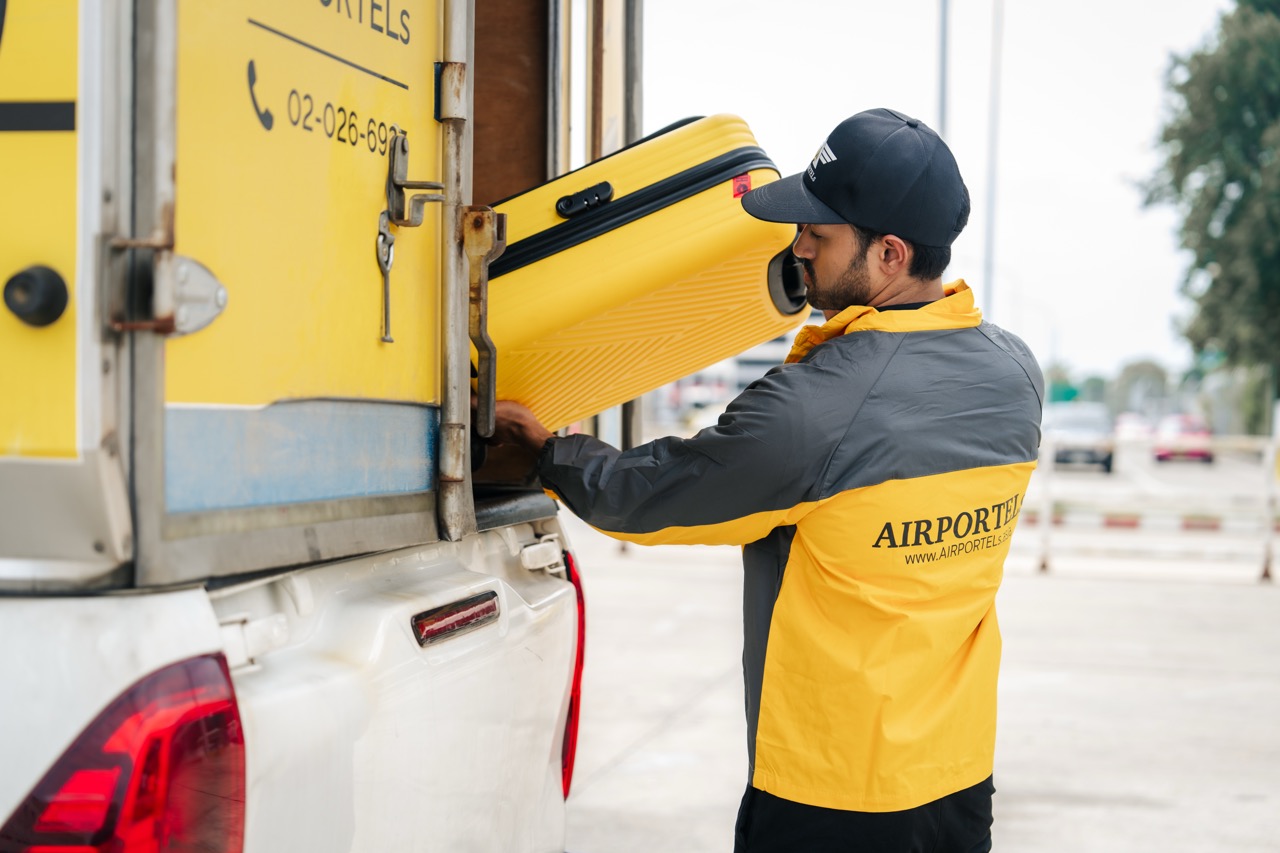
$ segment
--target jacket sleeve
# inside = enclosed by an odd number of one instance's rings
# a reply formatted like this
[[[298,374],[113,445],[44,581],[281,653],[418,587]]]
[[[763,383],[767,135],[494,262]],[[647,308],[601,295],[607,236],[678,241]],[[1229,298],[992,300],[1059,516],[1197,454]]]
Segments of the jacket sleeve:
[[[799,364],[774,369],[735,399],[717,424],[688,439],[666,437],[623,452],[593,437],[581,435],[549,439],[540,456],[538,471],[544,486],[556,494],[575,514],[609,536],[644,544],[746,544],[760,539],[776,527],[793,524],[816,506],[817,481],[843,426],[824,423],[816,395],[804,392],[806,370]]]

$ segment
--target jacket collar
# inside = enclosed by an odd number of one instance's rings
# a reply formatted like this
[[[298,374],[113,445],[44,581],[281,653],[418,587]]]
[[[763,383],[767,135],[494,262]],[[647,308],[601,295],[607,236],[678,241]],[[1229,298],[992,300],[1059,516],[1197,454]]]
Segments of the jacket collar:
[[[869,306],[850,306],[822,325],[806,325],[798,333],[785,363],[793,363],[801,360],[815,347],[829,340],[852,332],[865,331],[905,332],[976,327],[982,322],[981,311],[975,306],[973,293],[962,278],[944,286],[945,297],[917,310],[897,311],[881,311]]]

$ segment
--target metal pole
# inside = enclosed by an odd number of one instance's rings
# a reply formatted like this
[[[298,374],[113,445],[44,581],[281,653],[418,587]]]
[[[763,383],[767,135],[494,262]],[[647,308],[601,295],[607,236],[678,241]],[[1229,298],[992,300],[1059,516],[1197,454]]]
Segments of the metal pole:
[[[948,0],[940,0],[939,49],[939,109],[937,132],[945,141],[947,133],[947,88],[948,66],[948,9],[949,5]]]
[[[643,136],[643,16],[644,0],[625,0],[625,58],[624,81],[624,109],[625,117],[624,144],[631,144]]]
[[[570,87],[572,43],[571,20],[571,5],[569,0],[549,0],[548,75],[547,80],[548,102],[547,131],[547,180],[553,179],[569,171],[572,157],[571,152],[570,123],[572,108]]]
[[[444,11],[444,56],[446,73],[441,88],[439,108],[444,126],[443,176],[445,202],[441,217],[446,255],[443,262],[441,294],[443,377],[437,512],[441,537],[448,541],[459,541],[476,530],[470,467],[469,282],[468,261],[462,240],[462,206],[470,203],[472,154],[472,77],[474,0],[447,0]]]
[[[1260,581],[1272,581],[1272,562],[1276,536],[1277,512],[1280,508],[1280,402],[1276,402],[1272,408],[1272,426],[1271,435],[1263,459],[1265,483],[1265,496],[1263,514],[1263,565]]]
[[[643,0],[625,0],[624,117],[624,144],[631,144],[643,136]],[[620,409],[621,421],[620,437],[621,449],[628,450],[642,443],[642,410],[640,398],[623,402]],[[619,551],[625,553],[629,547],[625,541],[619,541]]]
[[[642,137],[643,77],[643,0],[625,0],[625,35],[624,90],[624,144],[631,144]],[[640,399],[623,402],[621,409],[621,446],[623,450],[631,449],[641,442],[642,428]]]
[[[589,0],[588,11],[588,123],[589,133],[587,158],[589,163],[602,158],[605,154],[604,148],[605,56],[604,27],[606,10],[604,0]]]
[[[1052,439],[1047,437],[1041,441],[1037,471],[1041,491],[1038,513],[1039,528],[1038,533],[1039,571],[1046,574],[1050,569],[1051,539],[1054,520],[1054,501],[1053,497],[1054,485],[1055,451]]]
[[[990,82],[987,174],[983,285],[985,289],[985,314],[989,319],[994,312],[994,243],[996,200],[996,184],[999,117],[1003,30],[1003,0],[993,0],[993,19]]]

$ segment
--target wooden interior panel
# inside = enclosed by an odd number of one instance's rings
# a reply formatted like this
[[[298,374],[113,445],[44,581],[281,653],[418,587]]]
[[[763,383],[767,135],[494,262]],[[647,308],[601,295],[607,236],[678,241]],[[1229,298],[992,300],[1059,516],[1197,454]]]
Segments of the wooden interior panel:
[[[473,202],[491,204],[544,182],[547,178],[547,67],[549,17],[547,3],[528,0],[486,0],[476,4],[475,52],[474,69],[475,102]]]

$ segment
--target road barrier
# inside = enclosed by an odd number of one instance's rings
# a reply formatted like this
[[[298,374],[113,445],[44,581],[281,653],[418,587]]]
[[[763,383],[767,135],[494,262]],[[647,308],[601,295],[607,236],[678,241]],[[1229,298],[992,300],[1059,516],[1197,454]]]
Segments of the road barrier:
[[[1140,473],[1143,469],[1136,460],[1155,458],[1155,442],[1149,438],[1118,442],[1113,461],[1115,472],[1105,481],[1071,481],[1059,472],[1057,448],[1049,435],[1042,441],[1039,464],[1022,511],[1020,526],[1035,531],[1036,558],[1041,572],[1050,571],[1053,554],[1061,554],[1075,546],[1061,533],[1095,530],[1157,533],[1175,538],[1183,534],[1222,534],[1255,544],[1261,556],[1260,581],[1271,581],[1280,526],[1280,442],[1276,437],[1222,436],[1208,439],[1215,464],[1245,465],[1248,472],[1241,486],[1226,490],[1171,487],[1148,474],[1145,481],[1112,488],[1115,479],[1125,479],[1126,462]],[[1153,470],[1173,471],[1162,463]],[[1088,488],[1105,482],[1109,488]],[[1214,469],[1204,466],[1206,476]]]

